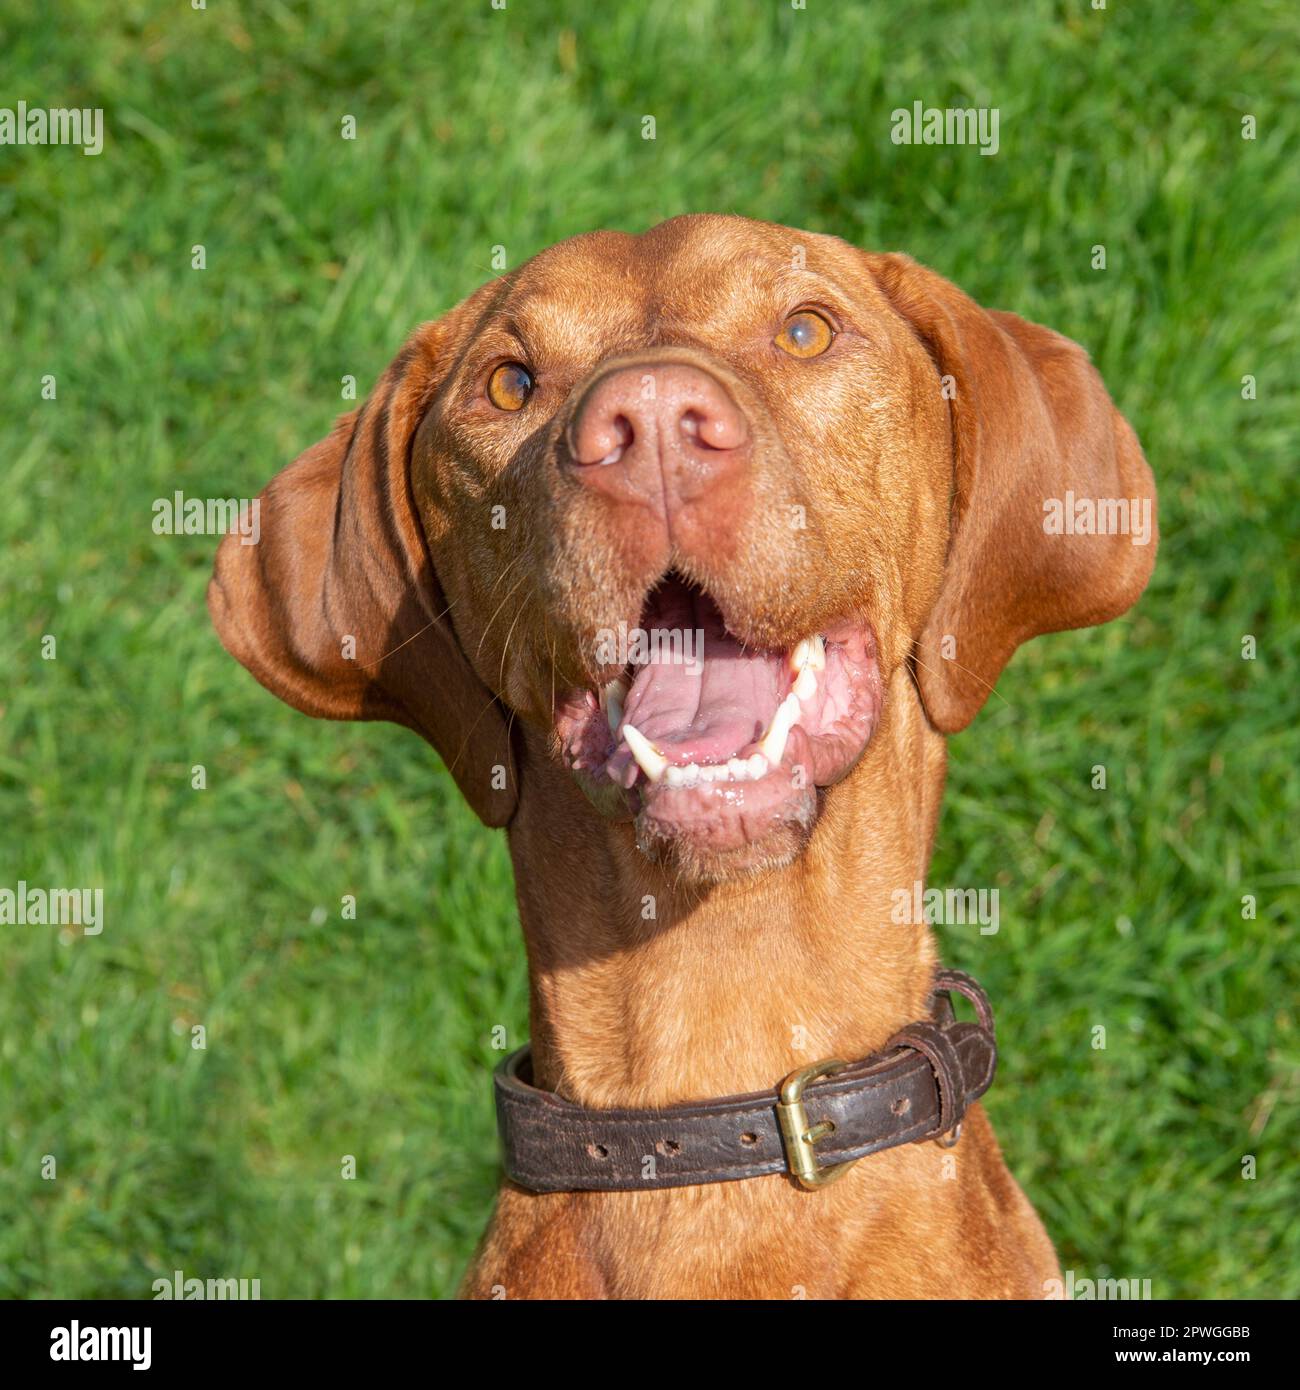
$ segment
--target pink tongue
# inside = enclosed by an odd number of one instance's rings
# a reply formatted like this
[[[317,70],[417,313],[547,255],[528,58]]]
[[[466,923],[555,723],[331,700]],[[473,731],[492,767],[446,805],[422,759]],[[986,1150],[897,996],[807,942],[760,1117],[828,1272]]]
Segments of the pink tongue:
[[[639,667],[624,706],[624,722],[631,722],[675,764],[725,762],[764,734],[790,685],[782,656],[744,649],[726,631],[714,601],[674,583],[655,596],[645,619],[647,629],[671,632],[671,641],[664,635],[649,665]]]

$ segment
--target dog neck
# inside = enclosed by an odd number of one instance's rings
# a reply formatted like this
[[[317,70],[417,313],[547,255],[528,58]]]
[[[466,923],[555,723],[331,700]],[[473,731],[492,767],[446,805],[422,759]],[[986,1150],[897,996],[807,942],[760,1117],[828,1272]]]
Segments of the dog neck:
[[[529,961],[534,1072],[536,1083],[590,1107],[648,1106],[771,1088],[796,1067],[827,1057],[858,1058],[876,1051],[904,1024],[925,1016],[937,953],[924,921],[897,922],[899,894],[924,880],[944,777],[944,740],[928,726],[910,678],[901,670],[891,682],[879,726],[859,765],[825,796],[822,813],[804,852],[786,866],[713,886],[683,885],[636,850],[631,827],[600,821],[565,775],[530,747],[529,772],[548,781],[538,794],[524,796],[509,835]]]

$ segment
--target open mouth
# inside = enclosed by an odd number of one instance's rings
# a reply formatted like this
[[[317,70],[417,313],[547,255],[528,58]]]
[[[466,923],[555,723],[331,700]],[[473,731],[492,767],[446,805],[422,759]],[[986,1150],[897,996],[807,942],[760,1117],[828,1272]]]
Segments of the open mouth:
[[[648,853],[686,843],[703,854],[722,854],[765,845],[765,858],[788,858],[810,829],[817,812],[817,792],[842,778],[860,757],[875,727],[882,698],[874,637],[867,624],[847,623],[804,637],[786,651],[761,650],[744,644],[730,632],[715,601],[700,589],[671,576],[649,594],[637,631],[624,635],[628,658],[622,674],[599,690],[575,691],[557,706],[556,720],[566,761],[598,808],[635,816],[639,846]]]

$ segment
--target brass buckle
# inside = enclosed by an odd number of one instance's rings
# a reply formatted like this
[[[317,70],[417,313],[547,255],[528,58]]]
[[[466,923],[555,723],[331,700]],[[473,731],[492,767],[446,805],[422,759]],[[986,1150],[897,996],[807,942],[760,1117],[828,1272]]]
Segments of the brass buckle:
[[[832,1121],[823,1121],[811,1126],[802,1098],[805,1087],[811,1082],[844,1070],[849,1064],[841,1059],[826,1059],[792,1071],[782,1082],[776,1109],[788,1166],[791,1173],[805,1189],[814,1190],[828,1185],[844,1175],[857,1159],[827,1166],[819,1165],[814,1147],[819,1140],[833,1131],[835,1127]]]

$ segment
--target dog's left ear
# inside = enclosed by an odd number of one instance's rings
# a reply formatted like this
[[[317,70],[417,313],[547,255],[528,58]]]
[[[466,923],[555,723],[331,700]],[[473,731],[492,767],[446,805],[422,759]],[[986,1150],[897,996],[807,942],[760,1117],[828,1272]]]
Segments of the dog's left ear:
[[[470,805],[487,825],[505,826],[514,812],[518,790],[508,722],[502,707],[476,675],[460,644],[411,496],[409,470],[412,439],[446,368],[448,317],[416,330],[361,408],[339,419],[332,432],[289,464],[259,495],[256,544],[234,530],[221,542],[207,603],[223,644],[268,689],[302,712],[326,719],[392,720],[418,732],[438,750]]]
[[[1066,338],[1007,313],[985,311],[948,281],[903,255],[867,255],[873,275],[895,310],[910,322],[936,364],[953,422],[952,534],[940,593],[916,645],[917,680],[930,721],[943,733],[957,732],[974,718],[1018,645],[1039,634],[1101,623],[1120,615],[1136,601],[1150,577],[1156,552],[1155,485],[1135,434],[1116,409],[1084,350]],[[1089,510],[1105,519],[1107,535],[1088,523]],[[1116,517],[1128,522],[1116,534]]]

